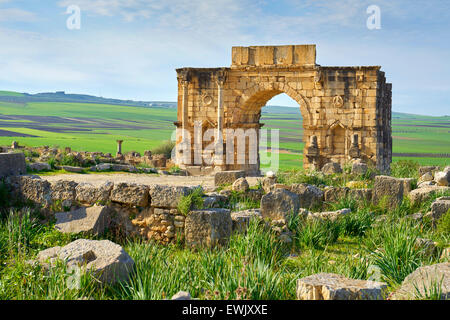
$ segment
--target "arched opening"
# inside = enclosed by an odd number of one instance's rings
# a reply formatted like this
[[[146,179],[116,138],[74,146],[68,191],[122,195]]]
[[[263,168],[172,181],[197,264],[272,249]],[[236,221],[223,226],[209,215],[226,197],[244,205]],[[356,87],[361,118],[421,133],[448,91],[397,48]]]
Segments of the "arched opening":
[[[263,104],[260,115],[259,122],[265,125],[261,128],[267,130],[267,140],[265,141],[264,136],[261,140],[260,151],[260,166],[263,171],[271,169],[273,165],[270,160],[275,159],[278,155],[278,169],[298,169],[303,167],[303,155],[304,145],[303,136],[304,132],[303,127],[303,120],[300,108],[297,102],[285,93],[278,93]],[[279,137],[278,141],[278,145],[273,145],[272,138],[275,132],[274,130],[278,130]],[[263,144],[267,142],[266,146]]]

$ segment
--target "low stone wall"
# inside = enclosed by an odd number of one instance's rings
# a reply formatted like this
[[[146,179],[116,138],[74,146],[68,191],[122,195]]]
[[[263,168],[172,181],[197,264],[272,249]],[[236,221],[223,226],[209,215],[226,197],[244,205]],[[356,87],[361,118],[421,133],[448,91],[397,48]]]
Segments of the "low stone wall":
[[[26,173],[26,168],[25,157],[23,153],[0,153],[0,178],[8,177],[8,176],[24,174]]]
[[[13,196],[21,200],[34,203],[44,215],[51,216],[56,212],[64,210],[74,210],[81,207],[87,207],[99,204],[106,205],[111,208],[113,225],[128,235],[139,235],[146,239],[151,239],[166,243],[175,241],[177,235],[182,239],[184,238],[185,222],[185,216],[178,211],[177,206],[181,197],[191,192],[196,187],[189,187],[158,185],[149,186],[130,183],[117,183],[107,182],[99,185],[95,185],[65,180],[61,180],[51,183],[36,176],[13,176],[6,179],[6,182],[10,187]]]

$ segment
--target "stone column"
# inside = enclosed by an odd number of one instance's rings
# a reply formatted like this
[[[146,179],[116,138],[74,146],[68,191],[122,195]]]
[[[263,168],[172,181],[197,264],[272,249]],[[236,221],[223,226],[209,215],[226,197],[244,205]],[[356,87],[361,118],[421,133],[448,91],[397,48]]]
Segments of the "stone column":
[[[226,77],[225,70],[218,73],[216,81],[218,88],[218,95],[217,118],[217,128],[215,140],[216,146],[215,150],[216,154],[215,160],[215,164],[220,166],[224,166],[225,164],[223,142],[223,112],[224,114],[223,107],[223,87]]]
[[[184,142],[186,137],[185,132],[188,128],[188,85],[189,83],[186,78],[181,81],[182,89],[182,141]]]
[[[117,156],[121,156],[122,154],[122,144],[123,140],[118,140],[116,141],[117,143]]]

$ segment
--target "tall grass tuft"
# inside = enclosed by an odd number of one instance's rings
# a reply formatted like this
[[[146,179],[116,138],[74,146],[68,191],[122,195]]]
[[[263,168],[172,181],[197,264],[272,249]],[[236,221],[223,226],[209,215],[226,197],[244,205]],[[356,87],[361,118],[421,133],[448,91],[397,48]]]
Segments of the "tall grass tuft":
[[[155,148],[151,150],[152,154],[155,154],[164,155],[168,160],[169,158],[170,160],[172,151],[175,146],[175,142],[173,141],[167,140],[169,141],[164,141],[162,144]]]
[[[307,220],[299,224],[294,237],[294,242],[297,247],[301,248],[308,247],[306,248],[322,249],[326,246],[336,243],[338,239],[341,229],[340,225],[338,221],[324,220],[315,220],[317,219],[311,221]]]
[[[372,237],[377,237],[377,243],[374,243],[375,247],[381,245],[382,247],[372,252],[372,257],[374,264],[380,268],[386,280],[391,284],[400,284],[407,276],[421,265],[423,257],[423,253],[421,249],[416,246],[416,241],[418,234],[418,227],[412,226],[409,222],[400,220],[395,224],[387,224],[381,228],[375,230],[376,235],[372,234]]]

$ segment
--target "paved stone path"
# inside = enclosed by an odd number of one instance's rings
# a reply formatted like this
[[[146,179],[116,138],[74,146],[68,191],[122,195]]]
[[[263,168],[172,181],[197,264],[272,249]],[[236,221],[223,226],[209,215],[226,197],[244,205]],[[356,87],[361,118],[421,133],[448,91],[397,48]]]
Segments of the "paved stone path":
[[[158,184],[165,185],[188,186],[192,186],[201,185],[209,188],[214,186],[214,176],[181,176],[146,174],[120,173],[106,173],[104,174],[62,174],[47,176],[39,176],[43,179],[53,182],[59,180],[69,180],[77,182],[77,183],[86,182],[90,183],[94,185],[100,184],[106,181],[110,181],[116,183],[124,182],[141,184],[145,185]],[[257,177],[247,177],[250,186],[256,185],[259,178]]]

